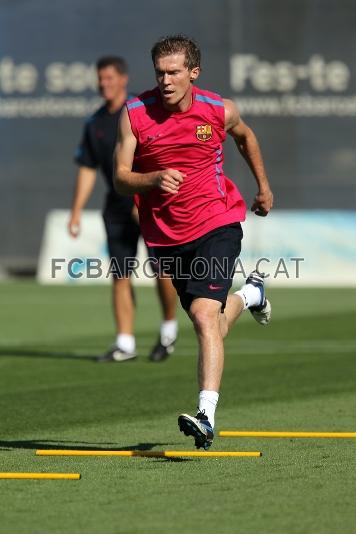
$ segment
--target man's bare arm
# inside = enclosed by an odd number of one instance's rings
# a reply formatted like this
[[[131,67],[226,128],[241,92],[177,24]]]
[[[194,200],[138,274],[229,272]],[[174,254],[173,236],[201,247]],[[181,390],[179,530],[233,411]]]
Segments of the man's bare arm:
[[[114,181],[117,192],[124,194],[142,193],[157,187],[168,193],[177,194],[185,175],[174,169],[163,169],[148,173],[143,173],[133,172],[132,168],[137,142],[136,138],[133,133],[127,111],[125,108],[121,115],[119,126],[119,137],[120,141],[117,145],[115,151],[115,174]]]
[[[258,187],[258,191],[251,209],[258,215],[263,216],[267,215],[273,205],[273,196],[265,170],[262,156],[256,136],[253,132],[243,121],[240,116],[237,108],[231,100],[224,99],[225,115],[225,129],[233,138],[239,151],[246,161],[250,168],[256,180]]]
[[[85,166],[80,166],[77,175],[76,186],[72,204],[70,218],[68,224],[68,231],[72,237],[76,237],[79,235],[80,231],[81,213],[93,191],[96,180],[96,170]]]

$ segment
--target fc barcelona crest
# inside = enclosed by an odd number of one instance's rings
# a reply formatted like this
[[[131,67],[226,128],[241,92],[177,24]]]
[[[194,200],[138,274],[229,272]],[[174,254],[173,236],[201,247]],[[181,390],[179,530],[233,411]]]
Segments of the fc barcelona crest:
[[[209,123],[204,125],[200,125],[196,127],[196,135],[197,139],[204,142],[210,140],[212,137],[212,127]]]

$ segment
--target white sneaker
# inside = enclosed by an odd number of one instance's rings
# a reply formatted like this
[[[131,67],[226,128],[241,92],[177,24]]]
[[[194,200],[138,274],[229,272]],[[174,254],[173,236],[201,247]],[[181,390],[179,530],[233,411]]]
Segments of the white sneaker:
[[[260,324],[264,326],[265,326],[270,322],[271,316],[271,304],[269,300],[265,298],[264,305],[259,309],[261,307],[256,307],[250,308],[250,311],[255,320]]]
[[[205,413],[199,411],[195,417],[187,414],[181,414],[178,418],[178,424],[180,431],[184,433],[187,436],[193,436],[195,439],[195,445],[197,449],[202,448],[208,450],[212,443],[214,438],[214,432],[212,427]]]
[[[256,321],[261,325],[266,326],[270,322],[271,316],[271,303],[265,296],[264,280],[265,276],[264,274],[257,271],[253,271],[246,280],[246,284],[252,284],[260,290],[261,294],[261,304],[259,305],[250,307],[249,310]]]
[[[99,363],[122,362],[135,359],[137,355],[135,354],[137,353],[131,353],[124,351],[120,349],[115,345],[108,351],[104,354],[96,358],[96,361]]]

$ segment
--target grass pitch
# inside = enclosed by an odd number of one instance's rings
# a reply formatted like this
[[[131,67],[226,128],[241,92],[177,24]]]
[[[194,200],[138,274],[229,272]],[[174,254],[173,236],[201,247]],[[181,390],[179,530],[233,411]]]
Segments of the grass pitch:
[[[137,343],[140,356],[137,361],[120,364],[95,364],[92,359],[113,341],[113,328],[107,287],[40,287],[33,283],[1,283],[0,336],[0,471],[77,472],[82,474],[81,481],[1,480],[1,531],[7,534],[114,533],[236,533],[318,533],[355,532],[356,513],[355,500],[356,440],[238,439],[216,438],[213,447],[217,450],[262,450],[262,458],[173,459],[98,457],[35,457],[35,449],[105,449],[192,450],[192,441],[177,431],[177,415],[181,412],[193,412],[196,404],[196,344],[189,321],[180,312],[180,335],[175,354],[165,364],[148,363],[147,354],[156,338],[160,315],[154,290],[138,289]],[[319,431],[356,431],[356,289],[297,289],[269,291],[273,306],[273,321],[268,328],[262,328],[246,313],[226,340],[226,365],[217,417],[217,429]]]

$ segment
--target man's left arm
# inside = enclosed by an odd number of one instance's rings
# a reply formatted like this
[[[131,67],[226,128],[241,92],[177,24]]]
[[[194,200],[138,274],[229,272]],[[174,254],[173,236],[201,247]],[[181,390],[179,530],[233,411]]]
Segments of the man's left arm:
[[[231,100],[224,99],[225,117],[225,129],[233,138],[239,151],[249,166],[256,180],[258,187],[258,191],[251,209],[256,215],[263,216],[267,215],[273,205],[273,196],[265,170],[261,151],[256,137],[253,132],[240,117],[237,107]]]

